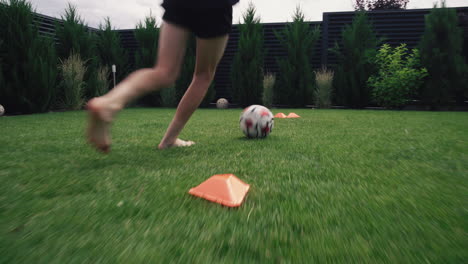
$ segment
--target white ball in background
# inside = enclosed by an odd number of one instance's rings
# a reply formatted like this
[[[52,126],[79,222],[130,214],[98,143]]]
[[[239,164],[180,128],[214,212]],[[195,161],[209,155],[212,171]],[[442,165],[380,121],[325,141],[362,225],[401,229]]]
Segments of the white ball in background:
[[[5,110],[3,106],[1,104],[0,107],[0,116],[3,116],[5,112]]]
[[[216,105],[218,109],[224,109],[228,108],[229,103],[227,99],[223,98],[221,98],[217,100]]]
[[[249,138],[264,138],[268,136],[271,132],[274,126],[274,117],[271,111],[267,108],[263,106],[259,105],[252,105],[244,109],[240,117],[240,127],[245,136]]]

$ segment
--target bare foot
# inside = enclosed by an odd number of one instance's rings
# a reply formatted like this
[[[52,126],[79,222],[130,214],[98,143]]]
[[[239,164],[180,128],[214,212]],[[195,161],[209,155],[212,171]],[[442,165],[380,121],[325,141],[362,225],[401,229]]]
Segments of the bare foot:
[[[162,149],[166,149],[174,147],[184,147],[191,146],[195,144],[195,142],[191,141],[185,141],[180,139],[176,139],[174,143],[170,144],[166,143],[160,143],[158,147],[158,148],[162,150]]]
[[[88,142],[92,145],[98,150],[104,153],[108,153],[110,150],[111,141],[110,136],[110,127],[112,123],[115,113],[119,110],[118,107],[109,103],[105,99],[97,97],[89,101],[86,107],[88,111],[88,123],[87,136]]]

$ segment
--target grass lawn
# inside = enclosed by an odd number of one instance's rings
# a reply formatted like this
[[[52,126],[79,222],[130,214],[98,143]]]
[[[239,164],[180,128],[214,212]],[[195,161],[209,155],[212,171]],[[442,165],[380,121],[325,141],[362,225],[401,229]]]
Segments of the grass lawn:
[[[274,131],[265,140],[246,140],[238,128],[239,109],[229,110],[202,109],[197,111],[180,137],[196,141],[193,147],[157,151],[156,147],[174,113],[174,109],[128,109],[120,114],[113,128],[113,145],[110,155],[100,155],[84,143],[85,114],[81,111],[0,118],[0,263],[251,263],[255,262],[334,263],[462,263],[468,259],[467,213],[468,179],[468,113],[454,112],[365,111],[293,109],[302,119],[276,119]],[[187,191],[212,175],[231,172],[252,186],[243,205],[234,210],[189,195]],[[289,113],[288,109],[274,111]]]

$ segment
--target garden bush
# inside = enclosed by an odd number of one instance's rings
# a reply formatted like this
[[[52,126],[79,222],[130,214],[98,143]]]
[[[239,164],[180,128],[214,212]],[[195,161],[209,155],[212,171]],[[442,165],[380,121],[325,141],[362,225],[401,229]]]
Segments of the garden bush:
[[[263,28],[260,22],[260,18],[256,18],[256,9],[252,3],[243,15],[244,23],[239,25],[240,36],[239,39],[237,52],[234,58],[231,70],[231,80],[232,86],[231,92],[232,96],[237,103],[243,107],[254,104],[260,104],[262,100],[263,65],[263,59],[264,55],[263,48]]]
[[[318,26],[311,30],[309,24],[304,21],[304,15],[298,6],[293,16],[293,22],[288,24],[282,32],[274,32],[282,46],[286,51],[287,56],[277,60],[280,70],[275,87],[275,103],[297,107],[304,107],[313,94],[314,80],[314,73],[312,69],[310,57],[313,57],[314,48],[320,36],[320,30]]]
[[[424,79],[427,75],[427,70],[420,67],[420,60],[419,51],[416,49],[409,53],[405,43],[393,49],[389,44],[384,44],[380,49],[377,55],[376,60],[378,71],[376,75],[369,77],[368,84],[372,89],[372,98],[378,105],[391,108],[399,108],[407,104],[411,97],[417,94]]]

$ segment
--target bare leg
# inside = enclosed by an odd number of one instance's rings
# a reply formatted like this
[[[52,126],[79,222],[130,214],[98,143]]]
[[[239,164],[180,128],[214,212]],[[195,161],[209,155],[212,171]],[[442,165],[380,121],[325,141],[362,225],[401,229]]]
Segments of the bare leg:
[[[197,38],[197,55],[194,75],[191,83],[188,89],[178,105],[177,111],[162,140],[159,145],[159,149],[163,149],[175,146],[189,146],[195,143],[191,141],[184,141],[177,138],[193,113],[198,107],[203,99],[214,77],[217,66],[223,55],[228,39],[228,35],[224,36],[210,39],[203,39]]]
[[[87,137],[90,144],[91,144],[99,150],[106,153],[109,151],[111,142],[109,129],[114,118],[117,112],[124,108],[127,103],[149,92],[156,91],[169,86],[174,83],[179,73],[181,64],[184,56],[188,35],[188,31],[172,24],[165,23],[162,27],[159,41],[158,60],[155,68],[141,69],[136,71],[130,75],[117,86],[104,96],[94,98],[88,102],[87,107],[89,114]]]

